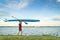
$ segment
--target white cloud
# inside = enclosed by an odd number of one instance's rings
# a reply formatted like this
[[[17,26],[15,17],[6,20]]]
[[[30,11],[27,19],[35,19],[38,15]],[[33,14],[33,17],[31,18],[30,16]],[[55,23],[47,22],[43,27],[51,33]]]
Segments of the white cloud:
[[[5,17],[9,15],[8,13],[4,11],[0,11],[0,18],[3,17]]]
[[[57,2],[60,2],[60,0],[57,0]]]
[[[0,17],[5,16],[3,17],[10,15],[9,13],[11,12],[6,13],[8,12],[5,11],[9,11],[10,8],[12,10],[13,9],[17,10],[15,9],[19,9],[27,7],[33,0],[4,0],[4,4],[3,2],[0,2]]]
[[[33,1],[34,0],[6,0],[7,4],[6,2],[6,7],[11,8],[18,8],[16,9],[24,8],[29,5],[29,3]]]
[[[55,0],[56,2],[60,2],[60,0]],[[47,0],[51,2],[52,1],[54,0]]]
[[[44,17],[42,20],[41,18],[42,22],[51,22],[60,21],[60,15],[54,15],[56,16]]]
[[[58,16],[53,17],[53,20],[60,21],[60,15],[56,15]]]
[[[51,22],[52,21],[60,21],[60,15],[56,15],[54,16],[46,17],[43,19]]]

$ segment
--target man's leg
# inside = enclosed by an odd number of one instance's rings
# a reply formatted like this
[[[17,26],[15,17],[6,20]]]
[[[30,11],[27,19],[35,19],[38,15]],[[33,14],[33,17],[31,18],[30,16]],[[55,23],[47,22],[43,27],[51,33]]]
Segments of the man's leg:
[[[22,31],[21,29],[20,34],[22,37]]]
[[[20,31],[18,31],[17,35],[19,35]]]
[[[22,35],[22,30],[18,32],[17,35]]]

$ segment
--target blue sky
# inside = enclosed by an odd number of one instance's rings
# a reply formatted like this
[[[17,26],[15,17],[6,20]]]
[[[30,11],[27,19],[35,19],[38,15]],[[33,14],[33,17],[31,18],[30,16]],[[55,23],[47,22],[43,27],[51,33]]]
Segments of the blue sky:
[[[38,17],[36,18],[44,17],[48,17],[58,15],[60,15],[60,11],[59,13],[60,9],[60,3],[55,0],[3,0],[5,1],[1,0],[0,1],[0,12],[1,14],[0,15],[7,16],[9,15],[10,17],[11,15],[15,16],[19,16],[21,19],[21,16],[25,18],[29,18],[34,17],[32,18]],[[18,15],[15,15],[16,14]],[[8,14],[8,15],[7,15],[7,14]]]
[[[3,17],[9,18],[13,18],[10,16],[14,16],[18,18],[31,19],[37,19],[46,20],[44,19],[48,20],[46,19],[54,20],[52,19],[56,19],[58,20],[56,21],[60,20],[60,0],[0,0],[0,19],[1,17],[5,18]],[[59,21],[59,22],[60,22],[60,21]]]

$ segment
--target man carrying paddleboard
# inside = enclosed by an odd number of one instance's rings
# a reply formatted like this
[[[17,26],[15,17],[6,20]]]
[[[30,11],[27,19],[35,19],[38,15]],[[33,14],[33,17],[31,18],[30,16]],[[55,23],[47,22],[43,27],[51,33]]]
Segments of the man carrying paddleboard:
[[[18,36],[19,34],[22,35],[22,22],[19,22],[19,26],[18,27],[19,29]]]

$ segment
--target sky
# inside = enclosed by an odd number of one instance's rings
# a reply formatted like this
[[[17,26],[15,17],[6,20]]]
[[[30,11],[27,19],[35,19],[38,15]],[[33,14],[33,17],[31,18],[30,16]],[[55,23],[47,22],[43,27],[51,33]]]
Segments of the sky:
[[[0,18],[1,18],[0,21],[0,26],[7,26],[5,25],[10,26],[14,26],[18,25],[18,22],[5,22],[1,20],[2,18],[4,21],[4,18],[11,19],[15,19],[10,16],[14,16],[19,19],[39,19],[41,21],[39,22],[33,23],[29,23],[28,26],[33,26],[31,25],[36,26],[60,26],[60,0],[0,0]],[[24,23],[22,24],[26,26]]]

